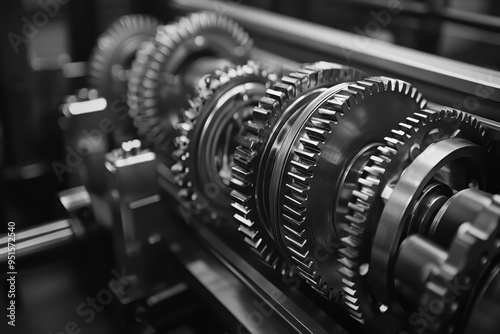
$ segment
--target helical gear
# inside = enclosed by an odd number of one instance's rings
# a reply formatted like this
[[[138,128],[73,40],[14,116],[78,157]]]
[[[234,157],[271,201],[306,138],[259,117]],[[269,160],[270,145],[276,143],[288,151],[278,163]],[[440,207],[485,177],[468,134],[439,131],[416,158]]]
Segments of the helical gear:
[[[128,97],[129,105],[132,109],[131,113],[134,117],[134,125],[138,128],[138,132],[146,141],[146,145],[152,145],[160,148],[176,136],[175,130],[178,120],[177,115],[166,115],[161,106],[162,96],[160,90],[165,84],[165,80],[172,80],[178,69],[172,69],[171,62],[180,60],[176,52],[185,51],[181,48],[186,42],[194,39],[194,44],[199,44],[201,40],[196,40],[196,36],[208,33],[222,35],[235,46],[227,58],[245,58],[253,44],[249,36],[235,21],[211,12],[197,12],[181,18],[174,22],[158,28],[153,44],[144,46],[147,50],[138,58],[138,64],[133,67],[139,72],[129,86],[130,92]],[[217,52],[224,52],[223,48],[217,48]],[[193,56],[187,52],[185,57]],[[182,66],[182,60],[176,67]]]
[[[264,150],[274,127],[280,118],[287,113],[287,109],[297,103],[301,97],[315,89],[334,85],[340,82],[356,80],[364,76],[363,72],[347,67],[325,62],[318,62],[304,67],[283,77],[280,82],[274,84],[272,88],[267,90],[265,96],[261,98],[259,104],[253,111],[253,119],[245,123],[245,134],[240,140],[240,145],[236,149],[231,184],[233,190],[231,194],[233,206],[236,210],[234,217],[239,225],[239,231],[243,233],[245,242],[258,256],[266,264],[284,273],[289,272],[291,268],[283,259],[273,245],[273,240],[264,227],[261,214],[258,210],[256,200],[256,184],[260,170],[259,165]]]
[[[426,101],[418,91],[407,82],[385,77],[373,77],[335,86],[312,103],[310,108],[304,110],[287,131],[294,140],[282,145],[280,151],[281,158],[276,161],[272,179],[281,180],[275,187],[271,186],[270,197],[279,199],[270,203],[270,208],[277,208],[271,219],[278,244],[289,261],[293,263],[300,275],[317,291],[326,298],[338,300],[347,295],[347,291],[342,291],[341,265],[336,260],[340,236],[333,226],[340,223],[332,214],[336,205],[337,191],[332,189],[342,190],[342,178],[349,170],[349,162],[366,146],[382,141],[384,135],[405,116],[425,106]],[[386,114],[383,125],[374,128],[373,124]]]

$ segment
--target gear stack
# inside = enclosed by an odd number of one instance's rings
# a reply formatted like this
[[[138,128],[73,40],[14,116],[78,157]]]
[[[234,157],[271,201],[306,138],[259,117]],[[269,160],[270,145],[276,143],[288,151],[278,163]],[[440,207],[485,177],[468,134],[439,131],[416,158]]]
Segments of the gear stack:
[[[471,293],[486,276],[495,281],[497,271],[473,267],[479,263],[486,268],[491,267],[497,257],[499,241],[495,226],[485,218],[497,219],[493,214],[482,216],[484,232],[468,226],[484,208],[478,204],[493,201],[487,192],[498,191],[498,182],[485,182],[496,179],[494,155],[485,130],[475,118],[463,112],[427,102],[414,86],[404,81],[386,77],[369,77],[360,71],[338,65],[323,62],[307,66],[285,77],[268,90],[253,112],[253,118],[245,124],[245,131],[235,152],[232,182],[232,198],[236,221],[247,245],[265,262],[283,274],[296,273],[322,296],[342,305],[353,319],[372,332],[382,333],[412,329],[410,315],[420,307],[428,307],[456,279],[470,283],[460,297],[461,303],[445,306],[439,320],[425,329],[438,333],[450,329],[450,323],[466,322],[471,311],[465,306],[456,311],[456,305],[470,305]],[[415,270],[426,271],[428,262],[414,258],[415,254],[429,254],[426,259],[436,264],[436,272],[422,281],[415,282]],[[464,192],[472,192],[468,215],[455,214],[467,206],[453,207]],[[407,239],[425,240],[414,245],[415,241],[401,253],[400,246]],[[429,251],[413,252],[418,247],[429,247]],[[476,232],[477,241],[466,238]],[[463,249],[464,239],[470,244],[469,249]],[[453,261],[454,273],[446,266]],[[477,275],[466,274],[468,267]],[[497,206],[488,204],[493,212]]]
[[[280,148],[289,137],[288,131],[298,117],[310,102],[323,93],[329,86],[344,82],[358,79],[364,76],[363,72],[336,64],[324,62],[318,62],[304,67],[284,77],[270,89],[268,89],[253,112],[253,118],[245,123],[245,134],[240,141],[240,145],[236,149],[231,184],[234,190],[231,195],[236,212],[235,217],[246,243],[265,263],[284,272],[288,272],[288,267],[274,245],[277,241],[269,223],[269,214],[272,209],[265,200],[271,195],[268,191],[271,184],[271,176],[269,172],[278,158]],[[305,260],[298,254],[294,258],[298,260]]]
[[[210,228],[223,226],[239,236],[238,251],[256,254],[255,264],[276,275],[298,276],[318,293],[307,291],[317,304],[335,305],[356,326],[374,333],[427,332],[431,333],[464,332],[498,333],[500,326],[497,315],[486,309],[498,310],[500,271],[500,204],[498,174],[498,158],[489,133],[474,117],[462,111],[428,102],[411,83],[396,78],[369,75],[356,68],[322,61],[302,65],[284,76],[279,68],[269,69],[259,60],[250,60],[253,40],[235,21],[213,13],[199,12],[158,27],[156,20],[140,16],[121,18],[100,40],[91,64],[91,82],[108,101],[127,94],[130,115],[141,139],[161,157],[159,183],[173,198],[176,208],[186,208],[184,218],[225,224],[204,224]],[[481,312],[487,312],[492,324],[484,325]]]

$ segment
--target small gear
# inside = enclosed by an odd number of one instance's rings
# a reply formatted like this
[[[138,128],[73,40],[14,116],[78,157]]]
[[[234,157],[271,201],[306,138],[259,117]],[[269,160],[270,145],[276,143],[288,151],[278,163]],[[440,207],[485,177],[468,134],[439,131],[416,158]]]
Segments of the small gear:
[[[385,137],[385,146],[379,146],[376,153],[370,157],[359,180],[359,187],[352,192],[352,200],[349,204],[350,209],[346,217],[348,224],[344,227],[346,235],[341,241],[343,247],[339,261],[343,266],[342,270],[344,277],[344,289],[350,293],[345,302],[349,309],[355,310],[359,321],[376,316],[380,313],[378,303],[374,301],[367,283],[364,277],[369,269],[370,248],[371,239],[376,228],[383,204],[382,192],[384,187],[396,182],[398,177],[418,153],[434,142],[448,137],[460,135],[476,137],[478,140],[483,137],[483,133],[476,123],[464,122],[464,114],[457,112],[435,111],[428,109],[423,109],[399,124],[399,128],[391,131],[394,137]]]
[[[158,23],[156,19],[152,17],[144,15],[127,15],[121,17],[110,26],[99,38],[96,46],[93,51],[89,64],[89,84],[98,90],[101,95],[106,98],[109,102],[120,99],[122,95],[126,93],[127,89],[128,72],[137,52],[141,47],[143,43],[150,40],[154,37]]]
[[[258,201],[263,199],[256,193],[268,187],[266,172],[262,166],[262,158],[270,148],[276,129],[293,114],[300,111],[303,105],[324,91],[326,87],[346,81],[356,80],[364,77],[364,73],[352,68],[325,62],[318,62],[302,68],[285,76],[271,88],[267,90],[265,96],[261,98],[258,106],[253,111],[253,119],[245,123],[245,133],[240,139],[240,145],[236,148],[232,173],[231,185],[233,189],[231,196],[236,213],[234,217],[239,225],[239,231],[244,234],[244,241],[258,256],[265,263],[283,273],[290,272],[290,267],[283,259],[273,245],[274,243],[266,221],[264,209]]]
[[[178,125],[180,134],[175,140],[177,150],[173,153],[177,161],[172,167],[176,181],[181,188],[180,196],[189,202],[195,204],[193,209],[200,209],[210,212],[213,218],[224,216],[232,216],[229,195],[229,183],[231,172],[232,151],[234,152],[236,141],[245,121],[251,116],[251,111],[270,84],[277,79],[275,74],[271,73],[260,65],[251,61],[244,65],[225,68],[203,78],[200,82],[198,96],[189,101],[190,107],[183,112],[183,122]]]
[[[177,110],[188,107],[185,103],[185,94],[195,94],[195,87],[186,86],[179,76],[191,63],[196,63],[196,59],[207,57],[215,60],[207,66],[214,69],[205,72],[205,74],[232,62],[239,64],[245,63],[253,42],[248,35],[235,21],[211,12],[198,12],[181,18],[170,24],[159,27],[152,46],[146,45],[147,50],[137,60],[138,64],[133,66],[139,72],[130,84],[129,105],[134,110],[130,111],[134,117],[134,124],[138,129],[139,134],[145,138],[147,145],[152,145],[162,151],[171,151],[171,147],[166,148],[176,135],[176,128],[179,121]]]

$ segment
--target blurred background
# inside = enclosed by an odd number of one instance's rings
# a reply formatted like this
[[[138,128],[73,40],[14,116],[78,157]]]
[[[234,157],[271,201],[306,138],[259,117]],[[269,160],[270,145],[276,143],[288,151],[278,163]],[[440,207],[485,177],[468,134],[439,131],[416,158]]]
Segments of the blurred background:
[[[58,180],[50,163],[63,159],[65,153],[59,107],[64,97],[86,84],[87,62],[98,36],[118,17],[132,13],[142,13],[157,17],[161,22],[168,22],[181,13],[172,9],[168,0],[3,0],[0,5],[0,102],[0,217],[2,222],[15,221],[18,229],[39,223],[63,218],[65,211],[57,199],[57,193],[70,185]],[[227,8],[244,4],[357,34],[362,34],[392,43],[493,69],[500,69],[500,2],[492,0],[427,0],[401,1],[403,10],[387,23],[385,13],[392,0],[238,0],[221,2]],[[19,278],[19,302],[36,299],[37,303],[27,303],[18,319],[20,325],[14,333],[46,333],[51,329],[57,329],[74,315],[75,307],[85,296],[92,296],[109,279],[110,271],[103,251],[95,249],[75,262],[73,253],[49,255],[59,261],[29,267]],[[119,328],[113,321],[113,316],[103,312],[83,333],[111,333]],[[206,307],[200,303],[199,308],[200,323],[210,324],[214,321]],[[0,305],[3,309],[5,292],[0,293]],[[0,232],[5,233],[7,225],[2,223]],[[105,248],[108,240],[98,240]],[[374,20],[380,24],[372,28]],[[101,281],[94,278],[102,274]],[[183,320],[189,324],[193,319]],[[224,331],[215,324],[214,328]]]

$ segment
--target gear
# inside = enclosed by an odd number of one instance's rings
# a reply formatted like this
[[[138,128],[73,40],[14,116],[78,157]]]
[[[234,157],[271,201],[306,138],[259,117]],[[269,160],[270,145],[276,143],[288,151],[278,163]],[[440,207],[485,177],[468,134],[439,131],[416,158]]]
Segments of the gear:
[[[268,227],[266,213],[262,201],[266,201],[259,195],[267,189],[269,176],[264,166],[264,156],[269,157],[277,130],[292,115],[299,112],[304,106],[328,87],[346,81],[357,80],[364,77],[364,73],[352,68],[325,62],[319,62],[304,67],[283,77],[280,82],[273,85],[272,89],[268,89],[253,112],[253,119],[245,123],[245,133],[235,151],[231,183],[233,190],[231,196],[236,213],[234,217],[239,225],[239,229],[244,235],[244,241],[258,256],[262,261],[284,273],[289,271],[290,267],[283,260],[273,245],[272,235]],[[265,160],[273,161],[272,157]]]
[[[391,133],[394,137],[385,138],[386,145],[378,149],[378,154],[371,159],[359,181],[360,187],[358,191],[353,192],[353,197],[350,229],[357,234],[345,239],[346,251],[356,252],[352,262],[353,272],[365,263],[370,263],[367,281],[361,280],[355,275],[353,279],[364,284],[369,283],[372,292],[380,303],[387,305],[392,313],[401,315],[406,313],[398,300],[393,278],[394,259],[403,237],[412,233],[424,233],[429,227],[416,221],[428,221],[419,217],[411,217],[419,210],[418,206],[432,181],[446,186],[450,192],[466,188],[473,182],[480,188],[486,188],[486,169],[482,166],[484,155],[480,147],[487,147],[484,130],[475,119],[466,113],[446,108],[436,108],[422,111],[409,118]],[[455,173],[464,173],[460,178],[463,182],[455,183],[453,177]],[[356,243],[364,243],[362,251]],[[462,159],[459,164],[453,162],[458,159]],[[465,174],[463,166],[469,166]],[[370,253],[370,241],[374,234]],[[359,285],[359,291],[366,290]]]
[[[279,145],[279,152],[271,174],[271,180],[278,180],[270,184],[269,197],[276,200],[270,202],[272,231],[281,250],[296,267],[300,275],[304,277],[308,283],[324,297],[338,299],[342,293],[342,276],[339,272],[341,264],[336,261],[338,238],[342,237],[341,221],[337,212],[344,205],[341,193],[348,187],[343,185],[357,179],[359,164],[373,148],[380,144],[385,134],[408,114],[421,109],[426,102],[414,87],[403,81],[382,77],[372,77],[364,80],[342,84],[332,87],[315,100],[297,118],[290,121],[290,127],[286,128],[287,137],[292,138]],[[372,126],[384,116],[384,123]]]
[[[271,82],[276,81],[276,75],[270,73],[260,65],[253,62],[249,62],[242,66],[235,66],[216,71],[215,74],[208,75],[200,81],[198,96],[188,102],[192,106],[183,112],[183,122],[179,124],[180,135],[175,139],[177,150],[174,154],[178,162],[172,166],[172,170],[176,176],[176,181],[181,188],[180,195],[190,203],[196,203],[194,209],[208,209],[213,218],[224,216],[233,216],[230,209],[229,186],[231,171],[232,152],[234,152],[236,139],[243,128],[243,124],[251,114],[252,109],[263,95]]]
[[[127,15],[114,22],[99,38],[97,44],[94,48],[92,56],[89,62],[89,84],[98,90],[101,95],[107,100],[108,105],[112,106],[112,110],[117,110],[123,108],[126,102],[127,82],[131,74],[131,66],[137,52],[145,42],[153,38],[158,23],[156,19],[145,15]],[[137,136],[130,117],[125,114],[114,119],[115,129],[113,136],[114,146],[118,143],[128,140]]]
[[[154,49],[154,44],[151,40],[144,43],[137,53],[133,62],[128,82],[127,98],[127,102],[129,109],[129,116],[137,123],[136,127],[140,129],[137,125],[141,124],[142,120],[139,111],[140,106],[139,103],[144,98],[144,94],[147,94],[147,90],[143,88],[140,84],[141,83],[149,65]],[[140,137],[144,135],[139,132]]]
[[[138,65],[134,67],[143,73],[138,73],[135,80],[131,85],[129,97],[129,105],[133,108],[134,124],[138,129],[139,134],[145,137],[146,145],[152,145],[163,151],[169,151],[174,148],[167,147],[177,135],[176,128],[179,121],[177,111],[185,107],[185,94],[194,94],[196,87],[192,87],[179,79],[182,72],[188,71],[189,65],[196,65],[196,61],[202,59],[208,59],[201,70],[205,74],[232,62],[239,64],[246,62],[252,42],[247,33],[234,21],[225,17],[209,12],[199,12],[183,17],[172,23],[158,28],[152,50],[150,45],[146,45],[148,49],[143,57],[138,59]],[[183,77],[189,77],[184,73]]]
[[[463,135],[481,140],[483,133],[476,123],[464,121],[464,114],[450,111],[436,111],[425,109],[407,118],[405,122],[400,123],[398,129],[392,130],[393,137],[385,137],[385,146],[379,146],[376,153],[369,158],[369,162],[363,169],[363,173],[359,179],[359,187],[352,192],[352,200],[349,205],[350,209],[346,217],[348,223],[344,228],[346,235],[341,241],[343,247],[339,261],[342,265],[344,290],[349,292],[345,302],[346,306],[353,311],[353,315],[360,321],[380,315],[379,305],[373,298],[365,278],[369,269],[370,245],[384,202],[382,193],[386,187],[397,182],[397,178],[417,155],[422,150],[432,143],[452,136]]]
[[[141,47],[143,43],[150,40],[154,37],[158,23],[155,18],[144,15],[127,15],[120,18],[112,24],[99,38],[96,46],[93,51],[89,64],[89,84],[98,90],[101,95],[107,99],[109,103],[119,99],[127,90],[128,72],[137,52]]]
[[[476,197],[487,197],[490,203],[483,208],[474,221],[470,222],[465,222],[459,227],[448,251],[446,259],[436,272],[431,272],[427,280],[425,291],[421,300],[421,306],[427,310],[436,310],[437,303],[442,307],[436,320],[430,323],[427,329],[428,333],[441,333],[446,330],[451,333],[456,328],[450,327],[450,319],[455,318],[454,323],[461,323],[466,319],[460,316],[465,304],[462,300],[466,300],[466,296],[472,292],[482,276],[490,269],[490,264],[500,256],[500,195],[491,195],[483,193],[475,189],[468,189],[463,192],[471,192],[476,193]],[[474,196],[467,193],[465,200],[469,203]],[[460,200],[458,192],[454,200]],[[461,288],[457,290],[457,285]],[[453,298],[453,302],[448,301]]]

